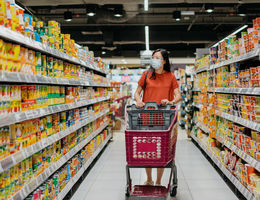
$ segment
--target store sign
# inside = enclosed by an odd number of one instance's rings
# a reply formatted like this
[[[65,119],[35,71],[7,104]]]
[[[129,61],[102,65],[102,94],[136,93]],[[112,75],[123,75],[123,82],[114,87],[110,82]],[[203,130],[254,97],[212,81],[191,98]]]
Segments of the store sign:
[[[154,51],[146,50],[144,51],[140,51],[141,65],[143,66],[150,65],[150,63],[152,56],[152,52]]]

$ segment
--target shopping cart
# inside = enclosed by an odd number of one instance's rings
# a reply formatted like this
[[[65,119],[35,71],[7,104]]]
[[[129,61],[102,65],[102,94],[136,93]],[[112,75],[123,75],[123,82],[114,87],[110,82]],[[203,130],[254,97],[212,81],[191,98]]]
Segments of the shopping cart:
[[[166,199],[169,193],[173,198],[177,193],[177,170],[174,159],[175,158],[175,154],[177,138],[177,112],[174,106],[166,105],[168,106],[162,106],[158,105],[154,102],[147,102],[144,107],[144,109],[140,109],[133,105],[126,106],[125,119],[125,124],[126,160],[127,160],[126,171],[127,182],[126,187],[126,195],[131,199]],[[171,169],[168,186],[156,186],[138,185],[132,186],[132,180],[130,176],[130,168],[169,168]]]

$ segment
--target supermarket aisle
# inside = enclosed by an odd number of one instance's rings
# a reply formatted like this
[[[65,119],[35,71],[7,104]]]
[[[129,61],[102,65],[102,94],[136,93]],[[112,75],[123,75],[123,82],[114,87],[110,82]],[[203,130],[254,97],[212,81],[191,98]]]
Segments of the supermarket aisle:
[[[186,135],[183,130],[179,130],[176,160],[178,171],[178,192],[176,198],[172,199],[185,200],[209,200],[207,199],[216,200],[236,200],[236,197],[221,178],[219,174],[215,170],[192,142],[186,139]],[[89,174],[82,183],[72,198],[72,200],[121,200],[125,199],[124,190],[125,192],[125,157],[124,136],[123,132],[117,132],[114,136],[114,140],[106,149]],[[146,177],[144,169],[131,169],[131,175],[133,179],[133,184],[143,184]],[[167,184],[167,177],[170,171],[166,171],[162,183]],[[152,174],[155,180],[156,174]]]

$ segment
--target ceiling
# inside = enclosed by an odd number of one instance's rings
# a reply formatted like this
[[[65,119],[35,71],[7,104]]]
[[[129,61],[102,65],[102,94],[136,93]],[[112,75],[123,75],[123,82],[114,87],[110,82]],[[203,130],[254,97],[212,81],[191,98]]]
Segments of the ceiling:
[[[22,5],[28,11],[45,21],[52,20],[60,21],[62,28],[62,32],[71,34],[73,39],[78,43],[88,46],[90,50],[94,51],[96,56],[109,57],[139,57],[140,50],[145,50],[145,37],[144,26],[148,25],[150,30],[150,49],[164,48],[170,51],[171,57],[194,57],[195,48],[201,48],[208,47],[240,27],[245,24],[252,24],[252,19],[260,16],[260,0],[167,0],[149,0],[149,11],[144,11],[144,0],[102,0],[98,1],[94,0],[17,0],[18,4]],[[195,11],[195,15],[190,15],[182,16],[180,21],[173,20],[173,11],[180,11]],[[89,17],[86,14],[86,6],[90,4],[97,4],[97,12],[95,17]],[[123,17],[117,18],[113,16],[113,12],[114,8],[122,8],[126,11]],[[64,21],[64,12],[70,10],[73,14],[73,20],[69,22]],[[205,6],[210,5],[214,5],[214,13],[209,13],[205,11]],[[246,9],[247,15],[243,17],[238,15],[238,9]]]

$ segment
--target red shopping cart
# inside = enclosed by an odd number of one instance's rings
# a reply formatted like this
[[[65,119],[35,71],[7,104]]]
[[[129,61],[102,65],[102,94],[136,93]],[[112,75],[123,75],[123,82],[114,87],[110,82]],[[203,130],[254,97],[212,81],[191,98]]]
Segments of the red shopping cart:
[[[130,105],[126,107],[125,118],[125,122],[126,126],[125,131],[126,153],[126,158],[127,162],[126,169],[127,182],[126,187],[126,195],[131,199],[135,199],[140,196],[143,199],[149,199],[153,198],[160,199],[166,199],[169,193],[173,198],[177,193],[177,170],[174,159],[175,158],[175,154],[177,138],[177,112],[174,106],[166,105],[168,106],[162,106],[158,105],[154,102],[146,102],[144,109],[139,109],[134,105]],[[138,185],[132,186],[132,180],[130,174],[130,168],[169,168],[171,169],[168,186],[156,186]]]

